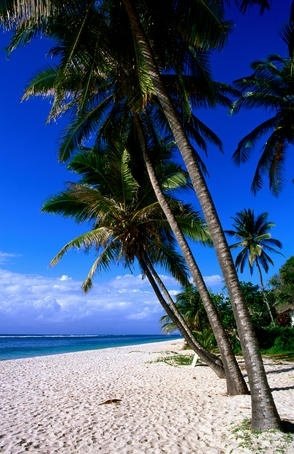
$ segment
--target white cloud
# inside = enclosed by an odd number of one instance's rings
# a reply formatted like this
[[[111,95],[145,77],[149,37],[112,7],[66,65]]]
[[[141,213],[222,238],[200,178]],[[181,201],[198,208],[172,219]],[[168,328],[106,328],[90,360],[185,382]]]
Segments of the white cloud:
[[[62,275],[59,279],[60,281],[64,281],[71,280],[71,279],[72,278],[67,275]]]
[[[0,316],[7,315],[16,319],[20,317],[53,322],[63,322],[82,319],[93,315],[112,313],[126,319],[132,314],[142,311],[146,314],[153,312],[148,307],[160,306],[147,280],[142,280],[140,275],[132,275],[120,276],[98,284],[94,284],[93,288],[86,295],[81,288],[81,283],[65,275],[55,278],[35,275],[15,273],[4,269],[0,269]]]
[[[6,263],[9,259],[16,257],[20,257],[19,256],[18,254],[3,252],[4,251],[0,251],[0,264]]]
[[[103,326],[104,320],[107,320],[110,326],[123,325],[129,321],[142,320],[149,322],[158,320],[162,313],[162,309],[147,279],[142,279],[142,275],[122,275],[100,282],[96,282],[91,290],[86,295],[81,288],[82,282],[74,279],[67,275],[56,277],[49,277],[35,274],[23,274],[10,271],[6,269],[0,268],[0,329],[4,332],[7,327],[5,320],[9,320],[12,326],[16,326],[19,321],[23,322],[30,321],[32,326],[38,327],[38,323],[56,324],[80,323],[91,320],[99,320],[99,326]],[[179,286],[173,278],[165,275],[160,276],[174,298],[179,291]],[[204,277],[209,286],[216,286],[222,284],[222,278],[218,275]],[[1,254],[6,257],[6,253]]]
[[[169,290],[170,295],[173,297],[177,296],[180,292],[182,290],[178,289],[171,289],[173,290]]]
[[[153,305],[152,307],[148,306],[146,306],[142,309],[144,310],[139,311],[129,314],[126,318],[130,320],[140,320],[147,319],[153,315],[162,312],[162,311],[160,308],[159,303],[157,306]]]
[[[208,276],[204,276],[204,279],[208,287],[214,287],[219,286],[224,284],[224,280],[222,276],[218,275],[212,275]]]
[[[139,320],[146,319],[149,315],[149,313],[145,310],[143,310],[143,311],[127,315],[127,319],[132,320]]]

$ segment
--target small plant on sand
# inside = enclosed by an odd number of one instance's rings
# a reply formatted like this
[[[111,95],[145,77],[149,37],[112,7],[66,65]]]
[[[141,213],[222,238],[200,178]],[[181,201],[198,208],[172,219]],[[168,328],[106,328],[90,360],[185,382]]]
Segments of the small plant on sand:
[[[233,427],[232,432],[234,436],[239,443],[239,448],[245,448],[250,450],[253,454],[255,453],[266,454],[270,447],[274,448],[274,452],[277,454],[282,454],[286,453],[290,443],[294,441],[294,435],[291,433],[285,433],[275,430],[269,430],[264,432],[256,431],[252,431],[250,421],[249,419],[245,419],[238,425]]]
[[[174,366],[184,366],[191,365],[193,360],[193,355],[187,355],[178,354],[174,355],[169,355],[157,358],[154,362],[163,362],[169,365]]]

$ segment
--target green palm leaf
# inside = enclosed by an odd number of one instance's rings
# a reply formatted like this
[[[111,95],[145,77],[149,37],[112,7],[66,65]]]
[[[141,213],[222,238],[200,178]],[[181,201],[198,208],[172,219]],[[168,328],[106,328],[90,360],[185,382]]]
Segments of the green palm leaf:
[[[87,232],[77,237],[70,241],[64,246],[60,250],[53,258],[50,263],[52,266],[57,264],[64,255],[66,253],[71,249],[80,249],[82,248],[87,250],[94,245],[97,248],[106,244],[110,237],[110,233],[108,229],[103,227]]]
[[[125,149],[122,154],[121,163],[121,184],[124,204],[127,205],[131,201],[135,199],[137,194],[139,185],[134,178],[131,172],[129,164],[130,162],[130,156],[127,150]]]

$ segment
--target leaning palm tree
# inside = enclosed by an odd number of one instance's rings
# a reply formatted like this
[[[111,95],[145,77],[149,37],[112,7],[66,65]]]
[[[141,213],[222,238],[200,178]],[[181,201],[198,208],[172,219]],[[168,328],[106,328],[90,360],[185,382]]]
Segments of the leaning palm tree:
[[[108,150],[101,153],[88,152],[76,156],[69,167],[83,176],[80,183],[71,184],[66,191],[50,199],[44,206],[45,211],[71,216],[80,221],[92,221],[94,228],[66,244],[51,262],[55,264],[70,248],[87,249],[97,249],[98,254],[83,284],[84,291],[88,291],[91,287],[95,272],[106,268],[114,261],[122,260],[125,265],[129,267],[137,260],[143,272],[148,278],[159,300],[169,315],[177,325],[187,341],[202,359],[209,364],[219,376],[224,377],[224,372],[219,358],[206,351],[195,339],[176,309],[169,295],[168,304],[160,289],[165,287],[152,263],[159,263],[169,269],[176,278],[183,282],[188,280],[182,258],[175,251],[173,237],[152,191],[148,185],[140,186],[134,178],[130,168],[130,157],[126,149],[121,153],[117,150]],[[199,222],[199,218],[196,213],[189,211],[188,207],[171,198],[171,203],[184,230],[189,231],[192,236],[199,236],[204,239],[206,235],[205,230]],[[164,182],[164,186],[170,189],[174,184],[178,185],[180,180],[177,174],[172,175],[169,168],[169,173]]]
[[[24,95],[25,99],[32,95],[53,96],[52,107],[49,118],[54,117],[62,112],[75,108],[77,113],[73,122],[69,125],[60,148],[60,160],[67,159],[76,147],[85,144],[91,134],[95,142],[104,139],[110,140],[114,134],[124,137],[129,129],[135,129],[139,142],[136,151],[142,153],[142,162],[146,167],[154,191],[176,237],[190,270],[194,283],[198,288],[202,298],[220,350],[228,381],[228,394],[247,393],[247,388],[235,358],[227,335],[223,328],[200,271],[187,242],[177,224],[160,189],[152,164],[152,159],[147,152],[147,143],[156,136],[154,124],[159,123],[161,130],[168,127],[156,101],[146,106],[144,114],[138,114],[136,105],[144,104],[144,94],[138,85],[134,106],[134,87],[137,83],[133,73],[134,65],[128,66],[128,60],[124,59],[121,64],[125,70],[120,72],[120,78],[116,79],[117,66],[114,61],[102,79],[94,70],[98,63],[92,64],[87,72],[83,65],[78,75],[71,68],[66,70],[66,78],[64,65],[42,72],[31,82]],[[192,112],[192,105],[211,105],[217,102],[228,105],[230,101],[226,95],[228,89],[225,85],[209,81],[204,64],[199,68],[197,74],[192,76],[183,76],[168,74],[162,76],[172,100],[177,107],[179,116],[183,119],[190,139],[206,152],[206,138],[220,147],[221,143],[217,136]],[[55,51],[63,63],[68,52],[68,44],[64,38],[64,29],[59,47]],[[75,43],[75,66],[79,67],[81,54],[85,65],[85,50]],[[194,152],[201,169],[206,169],[198,153]],[[187,93],[191,94],[192,102],[188,101]],[[83,78],[88,76],[88,72],[92,75],[89,80]]]
[[[241,93],[239,97],[233,106],[232,112],[237,112],[242,108],[263,108],[272,113],[270,117],[258,125],[241,139],[234,153],[233,158],[238,165],[247,161],[260,138],[265,138],[251,186],[254,192],[258,191],[263,185],[264,176],[268,178],[269,186],[273,193],[278,194],[281,189],[283,180],[282,176],[286,161],[288,147],[294,145],[294,36],[294,1],[292,4],[289,25],[284,29],[283,38],[288,48],[289,56],[283,57],[276,55],[271,55],[264,61],[255,61],[251,66],[253,73],[236,81],[235,84]]]
[[[212,327],[216,338],[226,373],[227,379],[227,391],[229,395],[248,393],[247,387],[233,352],[227,335],[221,324],[217,311],[211,300],[210,295],[203,278],[187,242],[184,237],[163,194],[154,171],[153,164],[155,154],[162,156],[158,151],[160,146],[155,125],[158,121],[161,127],[166,125],[156,102],[147,107],[145,114],[136,113],[135,108],[129,109],[133,102],[133,78],[128,77],[131,71],[124,62],[125,70],[115,84],[111,75],[113,70],[108,70],[107,76],[100,82],[98,75],[92,83],[87,85],[87,93],[84,92],[83,74],[88,74],[84,67],[78,76],[72,71],[67,70],[66,77],[59,77],[63,66],[54,69],[46,70],[33,79],[26,91],[24,97],[28,98],[32,95],[53,96],[53,102],[50,117],[54,117],[64,111],[76,109],[77,113],[75,118],[66,131],[60,150],[60,160],[66,160],[76,147],[87,143],[90,135],[94,136],[94,142],[98,143],[101,138],[111,141],[115,135],[128,141],[131,136],[136,135],[138,143],[131,148],[142,154],[143,160],[158,201],[167,217],[189,267],[193,280],[200,292]],[[164,79],[181,117],[187,117],[188,135],[206,152],[206,138],[220,147],[221,143],[217,136],[193,114],[190,104],[184,95],[178,102],[175,94],[181,92],[181,87],[194,94],[194,102],[200,105],[218,102],[228,105],[229,101],[226,95],[227,87],[222,84],[206,82],[209,86],[209,93],[201,93],[205,82],[201,72],[196,76],[181,77],[174,75],[164,75]],[[63,61],[67,52],[67,43],[61,44],[55,51]],[[149,156],[147,148],[149,143],[155,140],[157,148],[153,156]],[[75,46],[75,61],[79,61],[79,47]],[[199,163],[205,171],[200,155],[196,154]],[[54,106],[58,106],[57,112]],[[86,51],[82,50],[83,56]]]
[[[194,154],[186,133],[178,117],[175,109],[168,95],[160,75],[160,71],[155,56],[155,50],[150,41],[146,30],[143,26],[135,6],[131,0],[122,0],[130,22],[130,26],[137,51],[137,65],[144,61],[144,69],[149,77],[149,81],[166,117],[190,177],[205,217],[217,254],[229,293],[233,308],[250,385],[252,400],[252,419],[251,424],[253,429],[265,430],[271,428],[280,428],[280,420],[267,380],[264,367],[249,312],[243,297],[231,254],[215,207],[199,164]]]
[[[127,43],[122,52],[122,58],[126,56],[133,66],[135,79],[133,96],[137,110],[143,110],[154,97],[161,107],[180,151],[205,216],[230,295],[242,346],[252,395],[252,428],[257,429],[280,428],[280,420],[267,382],[264,368],[249,314],[243,299],[237,275],[226,239],[219,218],[203,175],[201,166],[192,148],[187,134],[172,102],[161,75],[169,70],[183,73],[183,69],[191,60],[191,55],[196,49],[205,50],[218,47],[223,44],[228,28],[223,19],[223,2],[179,2],[170,0],[164,4],[164,8],[160,8],[158,2],[123,0],[119,2],[104,1],[81,4],[74,2],[58,2],[54,0],[42,2],[42,12],[38,11],[38,4],[27,1],[21,2],[11,0],[4,3],[9,12],[1,15],[6,21],[19,26],[14,42],[28,41],[41,26],[43,32],[49,31],[52,24],[52,18],[59,14],[59,20],[62,25],[68,21],[73,28],[78,23],[78,32],[72,46],[67,55],[62,76],[72,64],[72,57],[77,43],[84,32],[87,19],[95,26],[95,21],[104,15],[107,19],[98,30],[96,45],[92,50],[92,56],[99,52],[105,61],[100,70],[101,78],[115,59],[121,55],[118,49],[113,47],[113,41],[111,36],[104,35],[105,27],[115,17],[116,23]],[[86,92],[92,81],[91,71],[85,84]],[[120,77],[125,68],[122,64],[116,76],[116,80]],[[100,12],[94,17],[90,11],[93,6]],[[78,7],[73,18],[69,6]],[[20,33],[25,29],[26,35]]]
[[[267,274],[269,269],[269,265],[273,265],[273,261],[268,253],[280,253],[276,248],[281,248],[282,244],[279,240],[272,238],[270,231],[275,224],[267,220],[268,214],[262,213],[256,216],[253,210],[249,209],[245,209],[237,213],[233,220],[233,229],[225,231],[238,241],[230,246],[232,249],[241,248],[241,250],[236,257],[235,263],[237,269],[242,273],[248,264],[251,275],[255,267],[258,271],[261,289],[272,323],[274,323],[274,318],[266,297],[264,282],[262,272],[262,267]]]

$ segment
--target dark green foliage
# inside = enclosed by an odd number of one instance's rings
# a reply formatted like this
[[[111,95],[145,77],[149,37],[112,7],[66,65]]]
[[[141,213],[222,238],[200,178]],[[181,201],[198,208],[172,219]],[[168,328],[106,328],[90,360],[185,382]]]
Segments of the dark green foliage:
[[[255,285],[250,282],[240,282],[241,289],[252,319],[253,325],[259,341],[262,340],[263,333],[269,328],[271,321],[267,307],[264,301],[264,295],[257,285]],[[240,345],[239,341],[231,304],[229,298],[222,294],[218,295],[214,295],[214,300],[217,305],[223,325],[230,337],[230,340],[235,353],[240,353]],[[274,313],[274,294],[270,291],[266,291],[268,304]]]
[[[260,328],[256,330],[259,343],[260,347],[264,353],[270,353],[274,354],[290,352],[294,353],[294,329],[290,328],[280,327],[277,326],[275,327]]]
[[[266,305],[264,301],[264,292],[261,291],[258,286],[253,284],[250,282],[240,282],[241,288],[253,322],[254,327],[264,326],[268,326],[271,322],[271,321]],[[273,305],[273,299],[269,297],[268,299],[270,305]],[[270,292],[265,292],[268,294]]]
[[[241,289],[245,300],[246,304],[247,305],[255,327],[267,327],[270,323],[270,318],[268,313],[267,308],[264,302],[263,295],[258,286],[253,284],[250,282],[240,282]],[[232,311],[231,304],[229,299],[223,295],[218,295],[219,302],[218,305],[221,311],[221,316],[223,321],[225,325],[228,329],[234,328]],[[269,296],[270,305],[273,306],[273,298]],[[266,293],[270,295],[270,291]]]
[[[278,319],[280,319],[282,324],[290,324],[290,316],[288,311],[294,311],[294,256],[291,256],[286,262],[280,269],[278,275],[273,277],[270,282],[275,300],[276,309],[278,313]]]
[[[177,308],[183,317],[196,338],[207,350],[211,351],[215,349],[217,345],[211,327],[210,327],[206,313],[198,291],[193,285],[189,285],[180,293],[176,297],[176,303]],[[162,330],[168,333],[176,331],[177,327],[166,314],[161,319]],[[213,300],[215,295],[211,295]]]
[[[178,294],[176,304],[178,309],[197,339],[209,350],[216,350],[216,343],[200,298],[196,288],[192,285],[185,288],[184,291]],[[267,307],[264,301],[264,295],[257,285],[255,285],[250,282],[241,282],[240,285],[246,304],[249,310],[258,339],[262,341],[264,335],[266,340],[268,338],[267,330],[271,322]],[[240,353],[241,349],[231,303],[229,298],[224,293],[210,295],[217,309],[223,326],[229,336],[234,353]],[[161,318],[162,329],[166,332],[175,332],[177,328],[166,315]],[[274,311],[274,297],[273,292],[267,291],[267,299],[272,311]],[[272,347],[272,343],[265,341],[264,348]],[[270,333],[269,337],[274,335]]]

